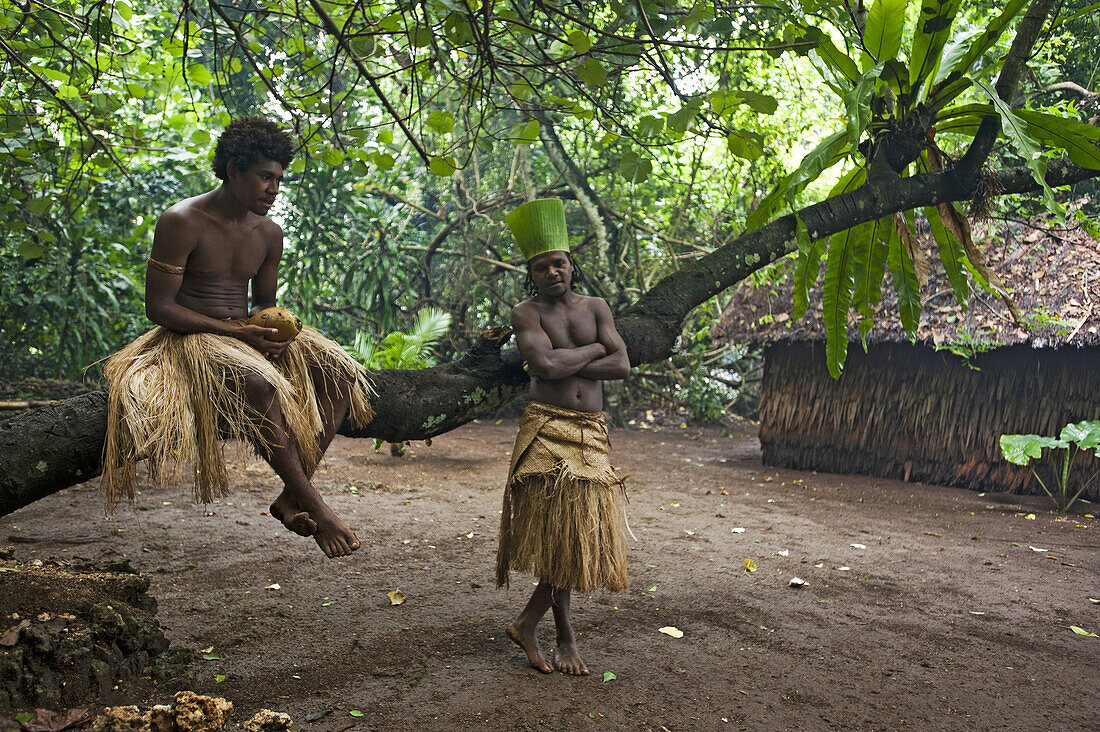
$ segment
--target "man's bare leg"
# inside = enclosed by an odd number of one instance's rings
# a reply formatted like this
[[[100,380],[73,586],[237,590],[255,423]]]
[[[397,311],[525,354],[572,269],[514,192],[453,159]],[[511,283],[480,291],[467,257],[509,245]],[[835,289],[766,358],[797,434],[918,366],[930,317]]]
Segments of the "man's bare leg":
[[[552,603],[554,594],[552,586],[545,582],[540,581],[522,612],[506,629],[507,636],[524,650],[532,667],[544,673],[550,673],[554,670],[541,651],[537,638],[537,625]]]
[[[556,644],[554,662],[555,668],[560,672],[572,675],[589,675],[589,670],[581,659],[576,645],[576,641],[570,620],[570,604],[571,596],[569,590],[558,590],[553,595],[553,602],[552,606],[556,630]]]
[[[310,367],[311,379],[314,385],[317,403],[321,413],[323,429],[318,438],[318,444],[321,455],[327,450],[345,416],[350,400],[352,384],[346,380],[334,378],[318,367]],[[313,536],[316,530],[316,524],[307,512],[297,505],[285,485],[283,490],[269,508],[271,515],[279,520],[291,531],[302,536]]]
[[[295,444],[285,427],[277,393],[273,387],[259,376],[248,376],[245,385],[246,399],[263,414],[262,436],[269,449],[265,458],[286,484],[283,493],[272,506],[272,512],[293,531],[299,533],[313,523],[312,535],[324,553],[329,557],[346,556],[359,548],[359,542],[350,528],[325,503],[307,477]],[[299,513],[307,514],[304,520]]]

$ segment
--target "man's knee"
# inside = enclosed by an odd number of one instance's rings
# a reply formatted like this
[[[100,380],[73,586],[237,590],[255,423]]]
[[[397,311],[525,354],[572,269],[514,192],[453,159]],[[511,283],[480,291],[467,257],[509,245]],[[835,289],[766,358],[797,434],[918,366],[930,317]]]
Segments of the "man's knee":
[[[252,405],[264,411],[271,405],[276,403],[278,395],[275,386],[262,377],[252,372],[243,376],[243,390],[245,398]]]

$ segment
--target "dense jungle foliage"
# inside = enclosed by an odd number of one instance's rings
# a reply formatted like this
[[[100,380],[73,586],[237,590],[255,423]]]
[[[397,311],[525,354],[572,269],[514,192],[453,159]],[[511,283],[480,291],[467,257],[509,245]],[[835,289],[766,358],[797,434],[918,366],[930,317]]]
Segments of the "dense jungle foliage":
[[[1100,162],[1100,95],[1096,95],[1098,6],[1087,2],[919,0],[777,0],[745,5],[698,2],[346,1],[0,0],[0,376],[75,376],[147,328],[142,302],[145,264],[157,215],[171,203],[215,186],[208,160],[220,129],[234,116],[261,113],[283,121],[301,143],[273,216],[285,230],[280,302],[350,346],[410,328],[419,310],[431,305],[452,316],[443,357],[465,348],[482,328],[507,323],[510,308],[523,297],[523,266],[503,223],[504,213],[531,197],[566,197],[573,243],[588,289],[621,311],[669,275],[700,261],[790,210],[799,214],[795,237],[768,256],[745,252],[744,267],[764,278],[775,256],[796,256],[796,311],[804,310],[822,264],[830,369],[841,373],[851,312],[866,333],[888,268],[910,330],[920,315],[920,272],[910,233],[917,217],[927,219],[960,304],[975,287],[997,290],[955,200],[977,199],[977,214],[1018,217],[1045,210],[1061,216],[1060,199],[1092,195]],[[712,343],[707,332],[725,303],[719,287],[685,320],[682,350],[667,362],[638,368],[626,386],[633,393],[689,404],[700,416],[717,417],[734,403],[754,360],[734,346]],[[972,186],[951,197],[884,205],[871,220],[837,205],[835,234],[819,235],[800,212],[867,187],[884,191],[972,166],[1003,170],[1008,186]]]

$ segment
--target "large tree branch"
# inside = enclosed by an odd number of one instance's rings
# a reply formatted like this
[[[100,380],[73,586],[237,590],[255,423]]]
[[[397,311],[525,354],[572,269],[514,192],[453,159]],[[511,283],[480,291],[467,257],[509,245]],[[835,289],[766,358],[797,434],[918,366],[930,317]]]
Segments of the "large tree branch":
[[[745,234],[661,280],[616,320],[634,365],[659,361],[673,354],[683,320],[693,308],[792,250],[797,218],[801,218],[813,238],[818,239],[895,212],[970,197],[979,179],[952,169],[901,179],[888,186],[869,185],[804,208]],[[377,418],[364,429],[341,428],[342,435],[393,440],[423,439],[449,431],[511,400],[523,391],[528,381],[516,349],[498,350],[501,341],[491,332],[456,362],[421,371],[386,370],[375,375]],[[101,391],[26,412],[0,424],[0,515],[4,515],[46,495],[98,475],[106,422],[106,394]],[[1050,162],[1045,179],[1052,188],[1100,177],[1100,170],[1085,169],[1065,159]],[[1038,188],[1029,168],[1024,166],[999,171],[998,182],[1003,193],[1030,192]]]

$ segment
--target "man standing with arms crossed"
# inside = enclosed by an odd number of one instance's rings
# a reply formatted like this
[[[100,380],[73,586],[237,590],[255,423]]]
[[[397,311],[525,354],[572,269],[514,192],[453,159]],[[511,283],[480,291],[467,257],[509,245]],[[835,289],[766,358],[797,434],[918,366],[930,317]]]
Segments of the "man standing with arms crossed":
[[[273,341],[279,330],[246,323],[250,310],[254,313],[275,304],[278,270],[283,248],[282,230],[267,215],[277,196],[284,170],[294,155],[290,136],[273,122],[257,116],[233,120],[216,142],[213,170],[222,183],[218,188],[173,205],[158,218],[146,279],[146,314],[157,326],[110,357],[103,370],[109,385],[109,415],[101,489],[110,503],[135,494],[135,464],[147,457],[154,482],[163,486],[189,462],[193,469],[196,498],[205,503],[228,492],[228,477],[218,441],[222,432],[254,446],[284,482],[284,489],[269,509],[290,531],[313,538],[328,557],[346,556],[360,547],[355,534],[324,501],[309,479],[347,412],[354,423],[364,425],[371,420],[370,388],[362,368],[336,344],[307,326],[292,341]]]
[[[579,654],[570,620],[571,592],[589,592],[602,586],[616,592],[627,588],[626,546],[623,534],[625,487],[609,461],[609,443],[603,406],[602,380],[626,378],[630,367],[625,345],[615,328],[610,308],[601,298],[583,296],[572,290],[574,267],[569,249],[563,203],[558,199],[540,199],[521,205],[506,219],[528,263],[527,289],[533,296],[512,309],[512,323],[530,375],[530,402],[523,415],[514,450],[505,494],[497,561],[497,585],[507,585],[510,571],[530,571],[540,580],[525,608],[507,628],[508,636],[524,650],[532,666],[542,672],[560,671],[574,676],[590,673]],[[557,632],[553,667],[542,652],[537,641],[537,625],[547,610],[552,608]]]

